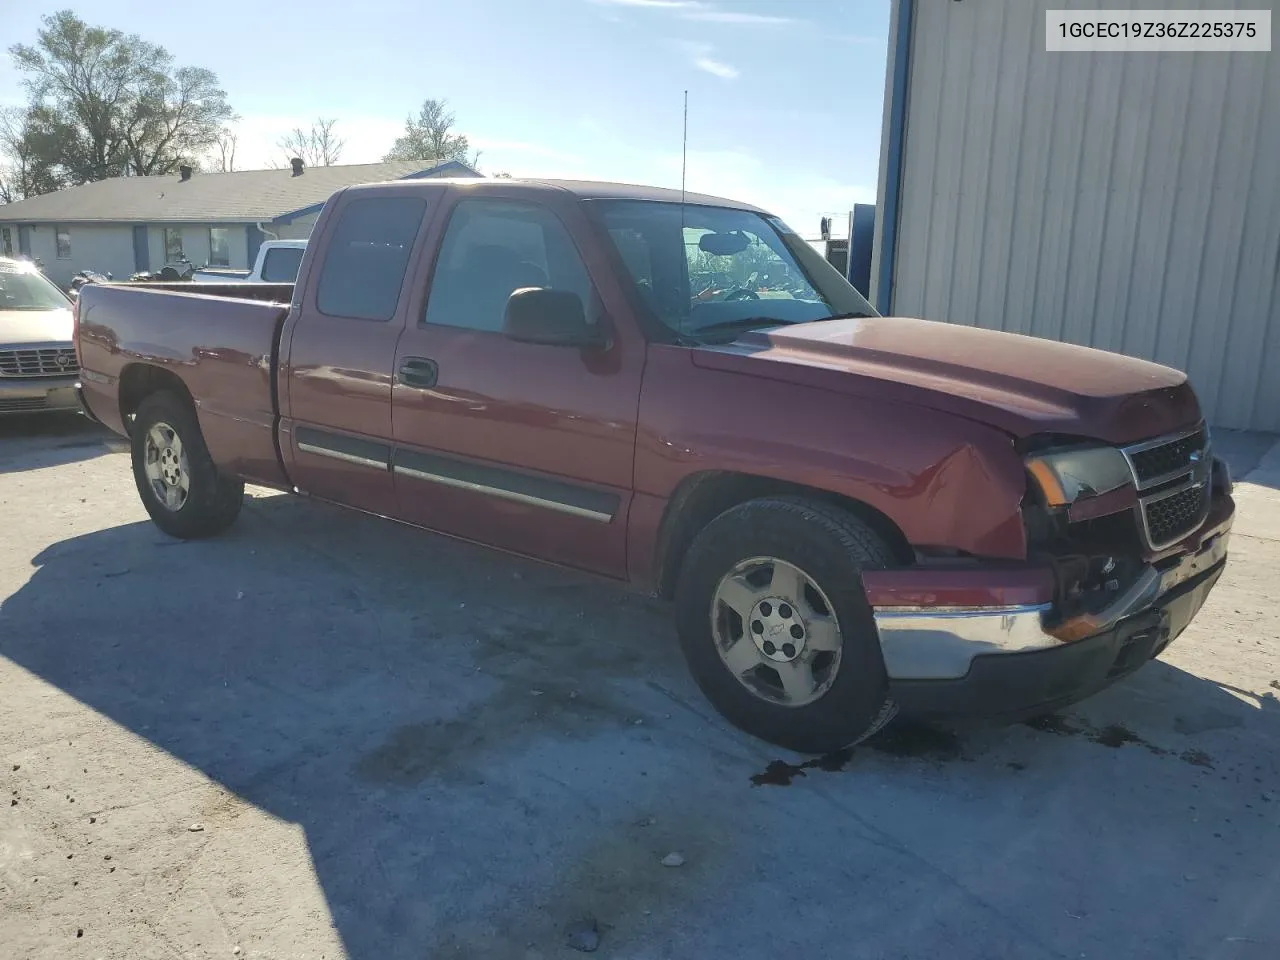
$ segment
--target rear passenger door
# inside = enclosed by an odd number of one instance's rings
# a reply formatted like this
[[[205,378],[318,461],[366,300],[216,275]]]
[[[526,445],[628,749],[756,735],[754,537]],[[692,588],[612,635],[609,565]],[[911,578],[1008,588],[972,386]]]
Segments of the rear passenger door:
[[[523,199],[504,199],[488,190],[484,196],[465,196],[455,205],[445,228],[424,309],[411,318],[399,343],[393,392],[396,484],[401,516],[428,527],[512,551],[620,577],[625,574],[625,527],[631,493],[637,406],[646,345],[638,330],[616,319],[628,316],[598,246],[574,243],[589,230],[581,209],[571,200],[552,206]],[[588,314],[612,328],[611,346],[590,348],[538,345],[507,340],[502,331],[506,302],[512,291],[524,287],[548,287],[578,293]]]
[[[281,368],[282,410],[281,448],[296,486],[310,495],[389,516],[396,512],[390,467],[392,439],[391,392],[396,346],[405,326],[406,305],[401,294],[408,268],[417,256],[429,205],[422,192],[406,193],[362,191],[342,199],[317,243],[320,257],[300,280],[304,291],[286,330]]]

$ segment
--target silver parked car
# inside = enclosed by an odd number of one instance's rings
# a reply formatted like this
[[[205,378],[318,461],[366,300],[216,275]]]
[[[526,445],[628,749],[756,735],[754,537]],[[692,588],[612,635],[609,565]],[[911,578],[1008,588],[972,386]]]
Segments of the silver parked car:
[[[30,262],[0,257],[0,415],[24,412],[79,409],[76,387],[78,368],[73,342],[73,321],[70,300]]]

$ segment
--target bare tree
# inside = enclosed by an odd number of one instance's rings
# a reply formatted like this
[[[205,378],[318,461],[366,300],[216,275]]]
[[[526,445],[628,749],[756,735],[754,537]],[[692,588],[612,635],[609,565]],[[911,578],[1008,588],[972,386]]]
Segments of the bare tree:
[[[330,166],[336,164],[340,158],[346,141],[336,135],[336,119],[316,119],[308,130],[297,126],[278,142],[278,146],[285,154],[286,161],[296,157],[302,159],[306,166]]]
[[[326,120],[317,120],[312,129],[313,143],[321,164],[326,166],[336,164],[340,158],[345,145],[345,140],[336,135],[335,130],[336,120],[331,118]]]
[[[215,141],[212,161],[212,165],[220,172],[235,172],[236,151],[238,143],[238,135],[229,128],[224,128],[219,134]]]

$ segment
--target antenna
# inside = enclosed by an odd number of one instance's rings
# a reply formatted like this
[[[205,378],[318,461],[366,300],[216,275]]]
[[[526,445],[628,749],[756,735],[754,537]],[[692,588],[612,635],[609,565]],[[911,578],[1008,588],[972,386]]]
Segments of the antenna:
[[[687,163],[687,144],[688,122],[688,92],[686,88],[684,95],[683,131],[682,150],[682,164],[681,197],[682,209],[685,199],[685,194]]]
[[[685,192],[687,165],[688,100],[688,90],[684,89],[684,96],[682,152],[681,189],[681,202],[680,206],[681,218],[681,230],[680,239],[684,255],[683,262],[683,277],[685,284],[689,282],[687,262],[688,258],[688,248],[684,247],[685,241],[684,231],[686,215]],[[683,322],[686,317],[681,317],[677,325],[680,335],[684,335]]]

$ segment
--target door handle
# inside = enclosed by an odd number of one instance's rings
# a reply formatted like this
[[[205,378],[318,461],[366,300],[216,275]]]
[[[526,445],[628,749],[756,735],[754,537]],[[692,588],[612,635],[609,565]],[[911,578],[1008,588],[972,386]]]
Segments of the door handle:
[[[401,362],[398,372],[398,379],[401,384],[410,387],[421,389],[430,389],[436,385],[438,378],[438,365],[434,360],[417,357],[404,357]]]

